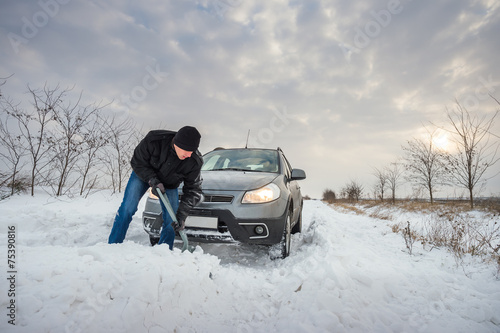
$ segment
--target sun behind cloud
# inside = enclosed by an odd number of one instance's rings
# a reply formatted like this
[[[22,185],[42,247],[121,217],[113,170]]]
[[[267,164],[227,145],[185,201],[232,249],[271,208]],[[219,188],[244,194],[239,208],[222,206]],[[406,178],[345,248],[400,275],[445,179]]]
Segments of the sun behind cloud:
[[[440,150],[447,152],[450,148],[450,143],[448,137],[449,136],[445,133],[441,133],[443,134],[436,135],[436,136],[432,138],[432,142],[435,147]]]

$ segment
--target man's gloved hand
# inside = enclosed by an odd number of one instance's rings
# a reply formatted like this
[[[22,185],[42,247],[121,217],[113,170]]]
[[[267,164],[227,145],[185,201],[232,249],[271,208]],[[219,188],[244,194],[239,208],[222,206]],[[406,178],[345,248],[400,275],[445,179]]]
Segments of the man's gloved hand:
[[[165,193],[165,188],[163,184],[156,178],[151,178],[148,183],[151,187],[152,189],[152,193],[157,196],[159,196],[157,191],[159,190],[163,193]]]
[[[174,229],[174,231],[178,232],[182,230],[184,230],[185,226],[185,220],[181,220],[180,222],[179,220],[176,222],[172,222],[172,226]]]

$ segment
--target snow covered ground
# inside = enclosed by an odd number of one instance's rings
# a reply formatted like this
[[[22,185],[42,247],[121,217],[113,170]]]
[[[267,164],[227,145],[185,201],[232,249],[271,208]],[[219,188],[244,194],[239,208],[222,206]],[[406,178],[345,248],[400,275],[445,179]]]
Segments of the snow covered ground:
[[[192,253],[168,250],[166,245],[151,247],[140,220],[140,210],[132,223],[125,243],[118,245],[106,244],[114,215],[121,200],[121,196],[102,191],[87,198],[52,198],[41,192],[34,197],[23,195],[0,201],[0,247],[2,254],[0,289],[0,332],[440,332],[500,332],[500,283],[496,266],[471,258],[465,258],[466,272],[445,249],[424,250],[415,243],[412,256],[408,255],[402,236],[392,232],[388,221],[337,211],[318,201],[306,201],[303,213],[303,233],[294,235],[291,256],[284,260],[270,261],[265,248],[240,245],[201,245]],[[8,226],[15,226],[15,283],[11,284],[7,262]],[[15,327],[9,324],[9,304],[13,298],[15,302]],[[13,286],[16,297],[6,297]]]

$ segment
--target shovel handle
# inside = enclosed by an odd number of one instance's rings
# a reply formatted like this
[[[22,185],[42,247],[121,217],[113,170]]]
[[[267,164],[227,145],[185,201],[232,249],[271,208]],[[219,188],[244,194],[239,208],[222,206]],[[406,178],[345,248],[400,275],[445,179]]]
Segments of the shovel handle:
[[[176,216],[170,203],[168,199],[161,191],[156,191],[159,193],[157,193],[160,199],[166,207],[167,211],[172,219],[177,225],[178,222]],[[191,252],[195,251],[189,245],[189,243],[186,235],[184,231],[185,230],[181,230],[180,229],[179,234],[183,242],[183,246],[181,250],[183,253],[186,249]]]

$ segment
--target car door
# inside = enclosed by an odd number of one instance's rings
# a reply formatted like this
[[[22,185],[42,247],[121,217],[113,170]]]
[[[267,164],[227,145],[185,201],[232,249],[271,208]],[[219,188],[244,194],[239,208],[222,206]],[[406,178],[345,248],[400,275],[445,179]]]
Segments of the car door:
[[[290,192],[291,198],[293,201],[293,214],[292,221],[296,221],[300,212],[301,198],[300,187],[298,181],[292,179],[292,168],[290,164],[284,155],[283,156],[284,165],[285,169],[284,171],[286,182],[287,182],[287,186]]]

